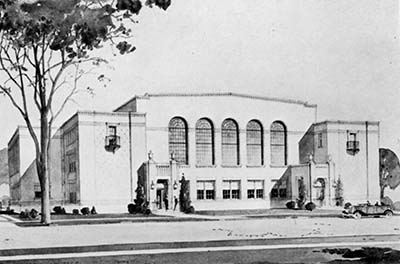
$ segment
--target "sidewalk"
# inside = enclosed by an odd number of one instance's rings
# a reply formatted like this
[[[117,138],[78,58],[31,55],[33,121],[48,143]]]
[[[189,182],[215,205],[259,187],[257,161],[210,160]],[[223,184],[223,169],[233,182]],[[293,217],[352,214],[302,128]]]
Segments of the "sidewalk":
[[[169,211],[161,210],[152,213],[154,214],[149,216],[123,215],[119,214],[113,215],[109,214],[104,216],[98,215],[94,217],[92,216],[70,216],[70,218],[60,219],[58,218],[52,219],[52,225],[58,225],[62,226],[67,225],[81,225],[104,224],[130,223],[155,222],[181,222],[204,221],[228,221],[263,218],[293,218],[304,217],[311,218],[320,217],[337,218],[341,217],[341,209],[334,209],[325,210],[318,209],[313,211],[280,209],[266,209],[264,210],[242,210],[220,211],[201,211],[194,214],[185,214],[179,211],[167,210]],[[1,215],[5,218],[21,227],[30,227],[41,226],[39,220],[20,220],[17,216],[11,217],[13,216]]]

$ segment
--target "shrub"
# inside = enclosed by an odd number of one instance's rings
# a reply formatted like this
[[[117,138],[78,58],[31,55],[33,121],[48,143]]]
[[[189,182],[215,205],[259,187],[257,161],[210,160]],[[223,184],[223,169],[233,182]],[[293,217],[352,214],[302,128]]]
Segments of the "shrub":
[[[151,210],[147,208],[144,212],[145,215],[150,215],[151,214]]]
[[[150,214],[151,212],[152,211],[148,208],[149,206],[149,202],[145,200],[144,189],[142,185],[138,182],[138,186],[136,190],[136,199],[134,199],[134,203],[132,203],[128,204],[127,209],[128,207],[128,212],[131,214],[141,213],[142,214]]]
[[[396,210],[400,210],[400,201],[396,201],[395,203],[394,201],[394,205],[393,209]]]
[[[73,209],[72,212],[73,215],[79,215],[79,210],[77,209]]]
[[[83,207],[81,210],[82,215],[89,215],[90,213],[90,209],[87,207]]]
[[[33,209],[31,209],[31,211],[29,213],[29,217],[33,219],[36,219],[38,216],[39,215],[37,210]]]
[[[128,207],[128,211],[131,215],[132,214],[136,213],[136,208],[135,204],[131,203],[129,205],[128,203],[127,209]]]
[[[381,203],[387,205],[388,205],[392,208],[394,208],[394,204],[390,197],[386,196],[382,198],[381,199]]]
[[[189,207],[186,211],[185,213],[189,214],[193,214],[195,211],[194,207],[193,206],[189,206]]]
[[[305,209],[311,211],[315,209],[316,207],[316,206],[313,202],[309,202],[305,205]]]
[[[343,183],[340,177],[334,182],[335,194],[336,206],[342,206],[343,204],[344,199],[343,196]]]
[[[25,219],[29,218],[29,213],[27,209],[25,211],[21,211],[19,215],[19,216],[21,219]]]
[[[54,213],[57,214],[66,214],[65,208],[64,208],[60,206],[55,206],[53,209]]]
[[[286,207],[289,209],[295,209],[296,203],[295,201],[290,201],[286,203]]]
[[[346,202],[344,206],[344,209],[347,209],[351,207],[353,205],[349,202]]]
[[[298,199],[296,199],[298,207],[299,208],[301,209],[304,206],[306,198],[306,188],[303,177],[301,177],[299,181],[299,190]]]
[[[93,206],[90,212],[90,213],[94,215],[98,213],[97,212],[95,208],[95,206]]]
[[[190,194],[190,190],[189,181],[184,179],[186,178],[183,175],[180,181],[181,185],[179,197],[180,209],[183,212],[188,214],[190,213],[194,213],[195,211],[194,207],[191,205]]]

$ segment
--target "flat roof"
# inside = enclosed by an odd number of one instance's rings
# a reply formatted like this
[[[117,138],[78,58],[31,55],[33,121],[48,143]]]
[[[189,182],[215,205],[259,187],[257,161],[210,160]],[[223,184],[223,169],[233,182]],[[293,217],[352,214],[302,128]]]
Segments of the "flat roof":
[[[354,120],[326,120],[324,121],[318,122],[313,124],[314,126],[324,124],[344,124],[361,125],[366,125],[364,124],[373,125],[378,125],[381,123],[378,121],[372,121],[364,120],[366,121]]]
[[[315,108],[318,106],[315,104],[311,104],[306,101],[284,98],[272,97],[253,95],[238,93],[227,92],[225,93],[215,93],[212,92],[208,93],[146,93],[143,95],[136,95],[120,106],[113,111],[118,111],[132,101],[138,99],[150,99],[150,97],[219,97],[228,96],[244,98],[260,100],[279,102],[283,103],[296,104],[302,105],[305,107],[310,107]]]

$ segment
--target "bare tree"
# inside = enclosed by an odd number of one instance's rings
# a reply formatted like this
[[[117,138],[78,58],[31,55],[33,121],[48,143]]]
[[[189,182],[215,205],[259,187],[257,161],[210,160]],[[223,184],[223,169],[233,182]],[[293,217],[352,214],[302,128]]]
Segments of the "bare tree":
[[[143,3],[139,0],[119,0],[115,1],[101,0],[2,0],[0,4],[0,70],[1,74],[0,90],[11,102],[24,119],[35,146],[36,156],[36,167],[41,189],[41,222],[48,225],[51,221],[50,216],[49,181],[49,152],[53,121],[61,112],[67,103],[77,92],[79,79],[89,72],[81,67],[82,63],[96,66],[106,61],[102,58],[94,55],[96,50],[103,48],[103,44],[114,46],[122,55],[134,51],[135,47],[127,41],[130,36],[131,28],[125,23],[136,23],[132,16],[139,14]],[[170,6],[170,0],[147,0],[145,4],[149,6],[155,5],[165,10]],[[40,122],[40,134],[33,129],[32,118],[35,114],[39,116]],[[56,95],[61,95],[61,103],[53,104]]]

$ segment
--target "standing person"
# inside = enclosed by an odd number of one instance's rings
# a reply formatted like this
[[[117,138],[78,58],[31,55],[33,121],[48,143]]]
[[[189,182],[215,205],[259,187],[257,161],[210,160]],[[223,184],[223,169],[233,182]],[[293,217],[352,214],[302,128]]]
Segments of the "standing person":
[[[163,200],[164,201],[165,209],[168,210],[168,199],[166,195]]]
[[[178,199],[175,195],[174,198],[174,209],[173,210],[175,211],[178,204]]]

